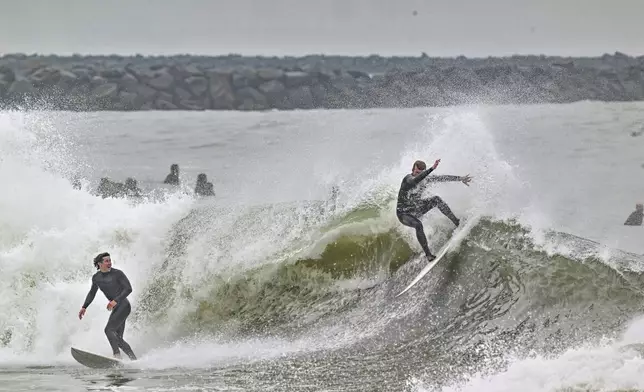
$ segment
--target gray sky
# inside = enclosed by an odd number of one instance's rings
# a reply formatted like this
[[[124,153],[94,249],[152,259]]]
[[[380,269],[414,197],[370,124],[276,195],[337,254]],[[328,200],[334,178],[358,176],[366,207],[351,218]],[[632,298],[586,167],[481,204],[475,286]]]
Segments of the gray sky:
[[[632,55],[644,55],[644,0],[317,0],[3,0],[0,4],[0,53],[111,54],[167,54],[186,53],[197,54],[300,55],[304,54],[417,55],[424,51],[431,56],[451,56],[464,55],[471,57],[525,54],[571,55],[598,55],[619,51]]]

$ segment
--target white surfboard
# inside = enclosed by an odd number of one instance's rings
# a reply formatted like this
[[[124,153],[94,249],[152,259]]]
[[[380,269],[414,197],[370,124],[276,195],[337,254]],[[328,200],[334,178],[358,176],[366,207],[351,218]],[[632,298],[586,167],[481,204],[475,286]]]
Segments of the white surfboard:
[[[397,297],[401,295],[407,291],[412,287],[419,281],[446,255],[448,250],[453,246],[461,241],[474,225],[478,221],[478,217],[474,217],[467,220],[467,222],[463,225],[459,226],[448,242],[445,244],[436,256],[436,258],[426,266],[423,269],[405,289],[395,296]]]
[[[102,355],[96,354],[71,347],[71,354],[74,359],[81,364],[88,367],[93,368],[107,368],[118,367],[123,366],[124,363],[119,359],[107,357]]]

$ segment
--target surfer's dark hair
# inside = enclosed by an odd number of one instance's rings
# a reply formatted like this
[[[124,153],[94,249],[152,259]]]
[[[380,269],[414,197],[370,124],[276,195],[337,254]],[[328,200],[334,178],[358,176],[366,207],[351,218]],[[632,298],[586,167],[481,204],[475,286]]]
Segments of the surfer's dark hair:
[[[412,169],[418,168],[418,169],[422,170],[426,170],[426,164],[425,162],[421,160],[416,160],[418,161],[415,161]]]
[[[104,252],[99,254],[94,258],[93,263],[97,270],[101,268],[97,265],[100,263],[101,263],[104,257],[110,256],[111,255],[107,252]]]

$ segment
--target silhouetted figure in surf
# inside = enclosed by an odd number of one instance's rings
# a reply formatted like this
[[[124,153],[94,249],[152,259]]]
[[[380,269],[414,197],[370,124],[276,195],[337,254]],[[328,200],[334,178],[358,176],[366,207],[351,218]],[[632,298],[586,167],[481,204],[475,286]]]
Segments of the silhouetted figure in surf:
[[[640,203],[636,204],[636,209],[629,216],[624,223],[624,225],[631,226],[642,226],[644,218],[644,205]]]
[[[96,192],[103,198],[114,197],[141,197],[141,191],[136,180],[130,177],[126,179],[125,183],[120,183],[112,181],[105,177],[102,177],[100,181],[99,185]]]
[[[123,189],[125,196],[130,197],[141,197],[141,191],[139,187],[138,189],[138,181],[130,177],[128,177],[125,182],[123,188]]]
[[[213,183],[211,182],[207,182],[206,185],[206,196],[215,196],[214,187]]]
[[[105,333],[112,349],[114,357],[120,359],[120,347],[132,361],[137,359],[130,346],[123,338],[126,320],[131,311],[131,306],[127,298],[132,291],[131,285],[126,275],[120,270],[112,268],[111,257],[109,253],[105,252],[98,255],[94,258],[93,263],[98,271],[92,276],[92,285],[80,310],[78,316],[82,320],[87,308],[93,301],[99,288],[108,300],[107,310],[111,312],[105,329]]]
[[[116,197],[120,196],[123,192],[123,184],[111,181],[107,177],[103,177],[100,181],[99,185],[97,189],[97,193],[103,198],[112,197]]]
[[[179,177],[179,168],[178,164],[172,164],[170,167],[170,172],[166,177],[163,184],[179,185],[180,182]]]
[[[197,178],[195,189],[195,194],[202,196],[215,196],[214,188],[212,183],[207,181],[207,177],[205,173],[200,173]]]
[[[424,215],[432,209],[436,207],[458,227],[461,222],[453,213],[447,204],[438,196],[434,196],[428,199],[421,199],[422,193],[426,187],[428,182],[437,182],[458,181],[463,182],[467,187],[471,179],[469,175],[463,176],[446,175],[438,176],[429,176],[430,173],[435,170],[440,162],[439,158],[430,169],[426,169],[425,162],[418,160],[413,163],[412,172],[403,178],[399,192],[396,210],[397,217],[403,225],[414,228],[416,232],[417,239],[424,251],[429,261],[435,260],[435,256],[430,252],[422,223],[419,218]]]

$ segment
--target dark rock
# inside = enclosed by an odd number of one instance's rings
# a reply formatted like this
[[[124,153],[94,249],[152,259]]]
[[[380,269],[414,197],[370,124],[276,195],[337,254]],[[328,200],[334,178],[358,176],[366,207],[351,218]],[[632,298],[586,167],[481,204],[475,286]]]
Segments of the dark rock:
[[[90,85],[93,87],[95,87],[108,83],[108,80],[100,76],[93,76],[90,81]]]
[[[259,86],[258,90],[266,96],[269,100],[274,102],[279,101],[283,98],[286,88],[283,83],[278,80],[271,80],[264,83]]]
[[[284,76],[284,71],[280,69],[268,68],[262,68],[257,71],[257,76],[264,81],[270,81],[282,79]]]
[[[77,76],[78,80],[84,82],[88,82],[93,78],[91,77],[95,76],[93,70],[89,69],[85,67],[73,67],[70,72]]]
[[[236,100],[235,105],[238,110],[264,110],[269,108],[268,102],[265,96],[253,87],[244,87],[236,91]]]
[[[174,91],[175,96],[179,99],[177,100],[189,100],[192,98],[192,94],[188,91],[184,89],[181,87],[177,87]]]
[[[256,88],[262,82],[256,70],[245,67],[237,70],[232,74],[232,83],[233,87],[237,89],[247,87],[251,87]]]
[[[287,88],[296,87],[304,85],[308,85],[312,79],[311,75],[305,72],[297,71],[290,72],[286,72],[284,76],[285,81],[284,83]]]
[[[119,94],[119,98],[120,102],[122,102],[124,110],[140,110],[143,105],[145,101],[143,97],[134,93],[129,92],[125,91],[121,91]]]
[[[11,85],[11,83],[0,79],[0,98],[2,98],[5,96]]]
[[[288,90],[287,101],[288,99],[288,105],[292,108],[310,109],[314,107],[314,99],[311,90],[310,86],[301,86],[296,88]]]
[[[32,95],[36,93],[36,90],[30,80],[24,79],[16,79],[11,85],[7,93],[10,95],[17,96]]]
[[[169,102],[173,102],[173,98],[175,98],[170,93],[164,92],[159,92],[157,95],[157,101],[160,100]]]
[[[221,110],[230,110],[234,109],[235,97],[231,84],[232,76],[232,72],[214,69],[207,72],[209,83],[209,89],[211,101],[211,108]]]
[[[199,97],[203,96],[208,90],[208,81],[205,77],[197,76],[192,76],[185,79],[185,83],[188,88],[194,96]]]
[[[146,85],[140,84],[136,84],[134,85],[124,86],[124,91],[134,93],[142,97],[145,102],[151,102],[155,100],[159,93],[158,91]]]
[[[206,109],[208,105],[208,101],[206,100],[202,101],[190,99],[186,99],[184,100],[180,100],[178,106],[180,108],[184,110],[204,110]]]
[[[169,67],[168,72],[175,80],[183,80],[188,78],[193,77],[203,76],[203,72],[196,66],[191,64],[186,66],[175,66]]]
[[[352,70],[348,70],[347,73],[348,74],[353,78],[356,79],[364,79],[368,80],[372,78],[370,76],[369,74],[365,72]]]
[[[317,84],[311,87],[311,92],[313,99],[315,108],[316,107],[322,107],[324,106],[324,102],[326,98],[326,88],[322,85]]]
[[[503,58],[431,58],[427,56],[386,58],[381,56],[349,57],[319,55],[300,57],[243,57],[235,55],[214,57],[198,56],[149,57],[137,56],[46,56],[13,54],[0,57],[0,108],[14,105],[72,110],[241,110],[396,107],[433,106],[485,103],[559,103],[583,100],[628,101],[644,99],[644,56],[630,57],[621,53],[596,57],[579,58],[532,56],[515,56]]]
[[[122,78],[126,71],[124,69],[118,68],[110,68],[112,69],[107,68],[109,69],[104,69],[100,71],[100,76],[101,76],[106,79],[118,79]]]
[[[139,84],[138,80],[135,76],[128,72],[126,72],[121,78],[119,83],[122,88],[125,89],[135,88],[135,86]]]
[[[57,85],[59,87],[66,91],[71,89],[80,83],[78,76],[72,72],[65,70],[59,70],[59,79]]]
[[[147,83],[149,86],[158,90],[170,91],[171,87],[172,87],[174,82],[174,78],[169,72],[165,71],[161,71],[154,76],[156,77],[151,78]]]
[[[170,101],[163,99],[159,98],[156,102],[156,108],[160,110],[174,110],[179,108]]]
[[[0,66],[0,81],[3,81],[8,83],[12,83],[15,79],[15,74],[13,70],[9,67],[1,65]]]
[[[56,84],[60,77],[60,72],[58,69],[47,67],[39,68],[29,75],[29,79],[34,87],[39,88]]]
[[[118,85],[115,83],[106,83],[98,86],[92,91],[92,95],[99,99],[110,98],[115,98],[118,94]]]

